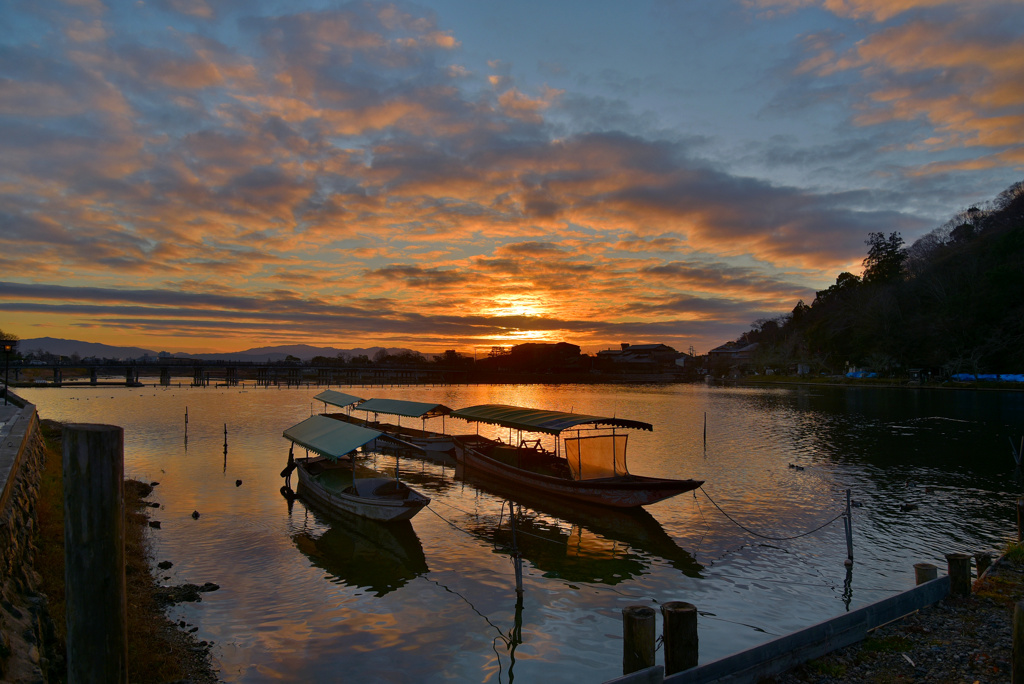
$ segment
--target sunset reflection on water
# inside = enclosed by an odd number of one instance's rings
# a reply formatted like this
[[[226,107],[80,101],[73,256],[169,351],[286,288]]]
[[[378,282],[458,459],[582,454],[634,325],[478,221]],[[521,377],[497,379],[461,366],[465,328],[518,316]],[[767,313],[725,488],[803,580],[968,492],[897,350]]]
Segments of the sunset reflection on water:
[[[355,395],[439,402],[454,408],[494,402],[650,421],[655,431],[631,433],[629,465],[632,473],[707,480],[704,490],[679,496],[634,514],[586,512],[524,497],[517,545],[524,556],[524,599],[513,675],[528,681],[603,681],[619,675],[621,666],[621,608],[684,599],[701,609],[701,662],[709,661],[913,586],[914,562],[944,563],[944,553],[998,547],[1014,532],[1013,502],[1022,486],[1005,444],[1007,431],[1024,423],[1024,402],[1018,394],[827,389],[727,389],[698,386],[496,386],[339,389]],[[402,530],[388,532],[285,500],[279,490],[289,444],[280,433],[322,407],[311,398],[322,388],[260,389],[244,388],[23,389],[45,419],[119,424],[125,428],[126,474],[157,482],[153,559],[173,561],[167,583],[215,581],[222,589],[171,609],[172,616],[199,626],[198,638],[215,641],[213,653],[224,680],[508,681],[517,611],[507,503],[499,490],[462,478],[445,462],[402,458],[399,475],[434,501]],[[748,529],[775,537],[798,536],[840,513],[848,486],[862,505],[854,513],[855,562],[850,590],[845,589],[845,536],[839,522],[801,539],[773,542],[747,533],[721,514],[708,497]],[[378,455],[363,464],[391,474],[396,458]],[[449,419],[449,432],[474,432],[477,427]],[[919,504],[913,513],[899,512],[901,500]],[[507,436],[507,431],[481,425],[480,433]]]

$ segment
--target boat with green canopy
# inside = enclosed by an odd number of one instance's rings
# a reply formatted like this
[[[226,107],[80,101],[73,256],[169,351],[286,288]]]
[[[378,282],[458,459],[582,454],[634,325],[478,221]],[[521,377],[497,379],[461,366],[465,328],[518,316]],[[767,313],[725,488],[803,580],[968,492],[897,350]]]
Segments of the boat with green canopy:
[[[292,441],[288,464],[281,474],[286,480],[285,488],[289,488],[291,472],[297,471],[299,480],[299,494],[331,510],[341,511],[384,522],[396,522],[410,519],[431,501],[428,497],[410,488],[397,478],[398,470],[396,458],[396,477],[356,477],[354,451],[378,440],[391,443],[398,447],[415,449],[415,446],[389,436],[382,432],[343,422],[324,416],[315,415],[285,430],[283,436]],[[294,459],[294,444],[318,455],[314,458]]]
[[[320,401],[325,404],[325,412],[327,405],[331,405],[341,408],[350,410],[355,405],[364,401],[363,398],[333,390],[328,389],[321,392],[313,398]]]
[[[474,423],[496,425],[510,429],[508,443],[478,435],[461,435],[454,438],[457,460],[473,472],[493,478],[499,485],[521,487],[563,499],[581,501],[604,506],[627,508],[647,505],[700,487],[704,481],[638,476],[629,473],[626,461],[627,434],[623,429],[653,431],[653,425],[640,421],[495,404],[486,404],[456,410],[449,415]],[[525,439],[523,433],[554,436],[554,449],[541,447],[541,439]]]
[[[366,412],[366,418],[361,418],[347,414],[329,414],[333,418],[384,432],[391,436],[412,444],[426,451],[449,452],[454,449],[453,437],[445,433],[444,420],[453,410],[442,404],[382,398],[373,398],[352,404],[353,410]],[[427,419],[441,418],[441,428],[440,432],[427,430]],[[402,417],[421,420],[421,429],[402,424]],[[382,416],[395,416],[395,423],[379,421]]]

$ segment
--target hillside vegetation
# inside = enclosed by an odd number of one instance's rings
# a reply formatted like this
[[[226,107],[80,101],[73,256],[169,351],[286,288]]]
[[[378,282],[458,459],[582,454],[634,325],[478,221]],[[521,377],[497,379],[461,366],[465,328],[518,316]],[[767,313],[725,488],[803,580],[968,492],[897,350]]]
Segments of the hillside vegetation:
[[[735,343],[739,345],[758,344],[753,367],[782,369],[805,363],[813,373],[842,373],[848,364],[888,375],[901,375],[915,367],[938,373],[1024,373],[1024,182],[1015,183],[984,206],[968,208],[906,249],[899,233],[870,233],[863,274],[841,273],[831,287],[818,292],[810,305],[798,301],[791,313],[774,319],[759,321]]]

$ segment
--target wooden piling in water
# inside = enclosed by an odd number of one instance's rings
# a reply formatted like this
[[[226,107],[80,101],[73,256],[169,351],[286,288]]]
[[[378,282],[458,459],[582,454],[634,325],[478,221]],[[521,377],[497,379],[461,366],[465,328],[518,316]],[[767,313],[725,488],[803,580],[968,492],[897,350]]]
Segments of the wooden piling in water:
[[[665,674],[670,675],[697,666],[698,662],[698,616],[696,606],[690,603],[678,601],[672,601],[662,605],[661,610],[663,618],[663,641],[665,649]]]
[[[622,609],[623,623],[623,675],[655,666],[655,611],[651,607],[634,605]]]
[[[974,554],[977,576],[979,579],[990,566],[992,561],[991,555],[987,552],[978,552]]]
[[[127,629],[124,540],[123,457],[124,430],[117,426],[88,424],[67,424],[63,430],[63,466],[65,521],[65,576],[67,643],[67,681],[72,684],[80,682],[127,682]]]
[[[950,578],[950,595],[960,597],[969,596],[971,592],[971,555],[964,553],[952,553],[946,555],[948,566],[948,574]]]
[[[920,585],[926,582],[936,579],[938,576],[938,567],[929,563],[918,563],[914,565],[916,585]]]

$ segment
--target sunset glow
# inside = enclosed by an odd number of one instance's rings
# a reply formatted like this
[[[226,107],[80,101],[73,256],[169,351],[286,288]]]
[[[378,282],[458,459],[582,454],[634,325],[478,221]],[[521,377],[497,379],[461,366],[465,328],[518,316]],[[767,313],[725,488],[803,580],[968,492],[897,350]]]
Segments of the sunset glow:
[[[1024,4],[1017,0],[956,3],[949,0],[748,0],[622,3],[492,4],[455,0],[338,3],[82,2],[42,1],[5,8],[0,86],[0,329],[23,338],[59,337],[169,351],[231,351],[289,342],[338,347],[401,346],[428,353],[525,342],[570,342],[590,353],[626,342],[658,342],[702,353],[828,287],[842,270],[859,273],[868,233],[900,231],[908,244],[962,209],[992,197],[1024,175]]]

